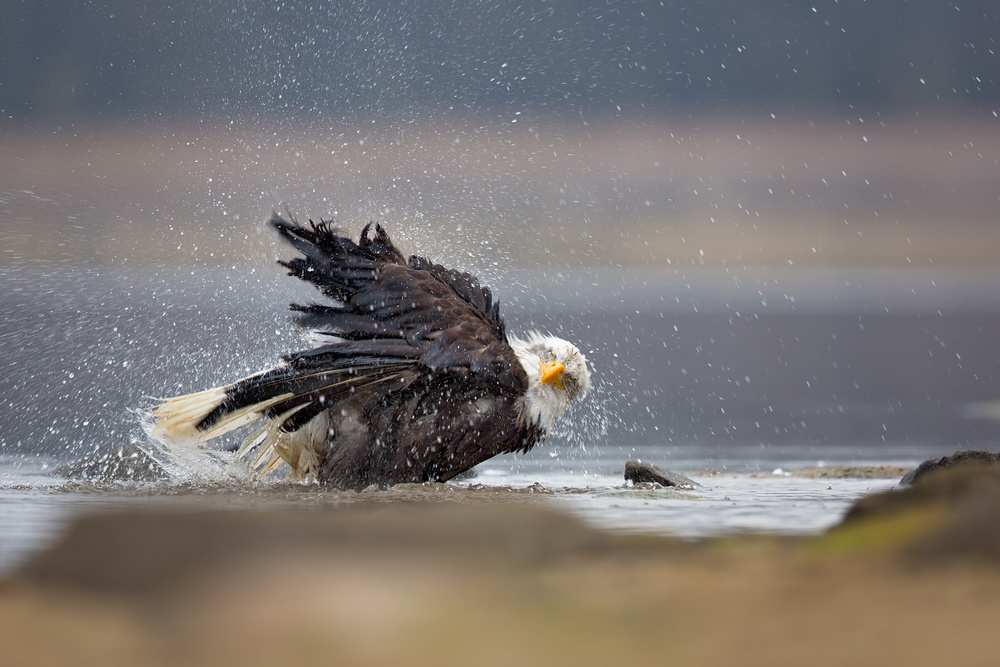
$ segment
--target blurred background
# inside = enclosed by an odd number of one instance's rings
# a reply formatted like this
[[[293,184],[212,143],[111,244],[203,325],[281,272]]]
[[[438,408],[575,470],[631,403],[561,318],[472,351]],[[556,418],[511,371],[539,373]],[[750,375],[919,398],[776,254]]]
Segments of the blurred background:
[[[550,448],[585,456],[597,446],[662,447],[665,455],[693,446],[710,459],[741,449],[762,457],[885,458],[888,451],[947,452],[1000,439],[993,400],[1000,399],[1000,163],[1000,9],[993,1],[819,0],[813,3],[628,1],[614,2],[195,2],[3,0],[0,30],[0,399],[14,417],[0,425],[4,450],[59,455],[118,445],[136,432],[134,410],[154,397],[199,389],[263,368],[299,345],[283,305],[312,297],[273,266],[287,252],[263,226],[272,210],[335,221],[355,234],[369,220],[382,221],[402,248],[478,274],[493,287],[513,331],[538,327],[580,342],[599,379],[590,403]]]

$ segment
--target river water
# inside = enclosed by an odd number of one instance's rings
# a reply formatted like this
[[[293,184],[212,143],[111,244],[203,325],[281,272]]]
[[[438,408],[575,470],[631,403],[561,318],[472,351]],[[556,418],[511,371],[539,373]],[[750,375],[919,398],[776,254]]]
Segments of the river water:
[[[892,487],[899,479],[894,471],[878,479],[800,476],[799,469],[841,465],[912,467],[923,459],[971,447],[993,448],[1000,434],[994,401],[1000,397],[1000,361],[995,342],[1000,331],[1000,299],[995,272],[950,270],[746,272],[711,270],[523,275],[490,278],[513,332],[537,326],[579,343],[593,367],[595,388],[555,436],[527,456],[500,457],[480,466],[474,478],[448,484],[340,494],[310,486],[258,482],[221,453],[204,457],[194,468],[144,441],[138,415],[154,396],[174,395],[224,383],[272,364],[284,353],[302,346],[283,307],[291,300],[309,301],[314,295],[272,267],[194,269],[50,264],[1,268],[0,397],[7,415],[0,425],[0,570],[7,570],[55,538],[80,511],[151,504],[237,508],[419,499],[533,498],[602,528],[696,537],[733,532],[804,534],[826,530],[860,495]],[[152,456],[169,470],[147,479],[111,474],[69,479],[66,464],[92,465],[120,450]],[[689,474],[701,486],[677,491],[624,485],[624,462],[634,457]]]

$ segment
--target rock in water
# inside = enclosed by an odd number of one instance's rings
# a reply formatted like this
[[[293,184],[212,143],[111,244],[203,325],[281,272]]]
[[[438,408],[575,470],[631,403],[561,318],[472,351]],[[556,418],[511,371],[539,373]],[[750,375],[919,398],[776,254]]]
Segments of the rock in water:
[[[923,462],[915,469],[904,475],[900,481],[900,485],[911,485],[928,473],[932,471],[963,464],[978,465],[994,465],[1000,463],[1000,452],[992,452],[981,450],[967,450],[957,452],[953,455],[942,457],[938,459],[929,459]]]
[[[626,461],[624,476],[626,481],[630,481],[636,484],[641,483],[657,483],[666,487],[687,487],[692,488],[700,484],[678,473],[664,470],[651,464],[635,460]]]

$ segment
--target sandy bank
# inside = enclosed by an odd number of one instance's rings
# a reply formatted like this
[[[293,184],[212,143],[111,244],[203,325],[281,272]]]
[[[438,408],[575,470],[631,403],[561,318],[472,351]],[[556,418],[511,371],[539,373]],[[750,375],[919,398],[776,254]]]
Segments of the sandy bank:
[[[1000,618],[1000,571],[983,561],[914,562],[883,542],[860,548],[844,535],[805,539],[731,538],[692,543],[672,539],[615,535],[597,531],[526,499],[515,503],[404,502],[276,511],[222,511],[185,506],[92,515],[79,520],[59,544],[36,558],[0,588],[0,640],[9,665],[50,664],[316,664],[607,664],[645,659],[650,664],[993,664],[991,636]]]

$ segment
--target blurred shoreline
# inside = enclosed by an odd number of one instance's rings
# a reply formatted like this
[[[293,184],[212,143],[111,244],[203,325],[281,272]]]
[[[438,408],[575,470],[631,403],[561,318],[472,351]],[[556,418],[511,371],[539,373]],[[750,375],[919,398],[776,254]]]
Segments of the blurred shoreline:
[[[729,120],[652,117],[559,122],[548,119],[455,118],[434,122],[337,125],[268,121],[190,124],[80,125],[31,130],[5,125],[0,166],[0,229],[6,238],[0,264],[43,261],[221,266],[271,261],[276,242],[261,229],[272,208],[304,218],[332,217],[354,234],[368,219],[383,222],[406,249],[446,263],[467,260],[557,269],[662,266],[867,266],[1000,266],[1000,202],[995,194],[1000,144],[995,116],[866,117]]]

